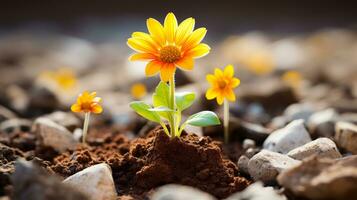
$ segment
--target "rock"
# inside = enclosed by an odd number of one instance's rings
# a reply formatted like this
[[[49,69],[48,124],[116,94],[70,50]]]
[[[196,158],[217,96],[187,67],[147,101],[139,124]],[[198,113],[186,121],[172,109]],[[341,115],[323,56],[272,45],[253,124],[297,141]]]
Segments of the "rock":
[[[238,170],[243,173],[245,174],[249,174],[248,167],[249,159],[246,155],[242,155],[242,157],[241,155],[237,163],[238,167]]]
[[[44,87],[34,87],[29,91],[30,99],[28,109],[26,114],[31,117],[33,117],[45,114],[55,110],[60,106],[60,103],[57,97],[53,92],[48,89]]]
[[[44,146],[48,146],[53,148],[54,149],[59,152],[64,152],[65,150],[74,148],[76,146],[77,142],[74,138],[72,134],[64,127],[56,123],[51,120],[46,118],[41,117],[36,119],[33,125],[33,132],[35,132],[38,136],[40,141]]]
[[[316,109],[316,105],[314,105],[310,103],[297,103],[295,104],[290,105],[285,109],[284,114],[284,115],[288,121],[294,121],[292,120],[302,119],[306,121],[308,120],[310,116],[314,113]]]
[[[71,131],[76,130],[74,129],[80,126],[81,126],[81,122],[74,114],[70,112],[57,111],[43,116],[41,117],[47,118],[60,125],[65,127],[66,128]]]
[[[303,120],[294,120],[285,127],[281,129],[279,129],[270,134],[268,138],[265,141],[262,148],[276,152],[283,153],[287,153],[291,150],[295,148],[305,144],[311,141],[310,135],[309,134],[305,128]]]
[[[90,199],[97,200],[101,199],[110,200],[115,200],[117,196],[115,187],[110,166],[104,163],[100,164],[94,165],[83,170],[65,179],[63,183],[77,189],[90,197]]]
[[[263,184],[260,182],[256,182],[241,192],[238,192],[225,199],[226,200],[273,200],[286,200],[286,197],[278,194],[272,187],[263,187]]]
[[[0,122],[2,122],[9,119],[15,118],[17,117],[16,114],[11,111],[5,107],[0,105]]]
[[[351,123],[345,122],[337,122],[336,125],[335,130],[336,128],[335,139],[336,143],[342,148],[354,154],[357,154],[357,126]]]
[[[273,152],[266,150],[262,150],[261,152],[255,155],[249,160],[248,165],[248,169],[249,173],[255,181],[260,180],[266,183],[274,182],[274,181],[276,177],[279,173],[300,163],[300,161],[295,160],[285,155],[279,153]]]
[[[5,92],[6,96],[11,107],[12,108],[18,112],[20,113],[24,113],[28,107],[29,105],[30,100],[26,91],[21,87],[17,85],[9,85],[6,89],[5,87]]]
[[[255,141],[251,139],[245,139],[244,138],[243,143],[242,145],[243,149],[254,148],[256,145]]]
[[[296,148],[290,151],[289,151],[287,155],[294,159],[301,160],[310,156],[315,155],[320,157],[321,158],[333,158],[331,159],[343,157],[342,156],[338,150],[335,143],[331,140],[328,138],[319,138],[306,144],[302,146]]]
[[[249,158],[252,158],[255,154],[259,153],[260,150],[257,148],[249,148],[245,151],[245,155]]]
[[[22,131],[29,131],[32,124],[32,122],[26,119],[12,118],[14,119],[9,119],[4,121],[0,123],[0,131],[7,133],[10,133]]]
[[[349,156],[338,160],[332,159],[322,159],[315,157],[310,158],[303,161],[298,165],[281,173],[278,177],[278,183],[299,197],[303,197],[314,200],[321,199],[354,199],[357,195],[357,156]]]
[[[61,183],[58,177],[52,176],[47,173],[42,169],[36,166],[32,163],[24,160],[19,160],[16,164],[15,173],[11,176],[11,180],[13,184],[13,195],[11,199],[16,200],[49,200],[47,199],[56,200],[78,200],[76,199],[84,200],[88,200],[87,196],[76,190],[72,187],[67,186]]]
[[[189,199],[206,200],[214,200],[215,198],[209,194],[192,187],[174,184],[169,184],[161,187],[157,189],[157,191],[152,195],[150,199],[153,200],[185,200]]]
[[[333,109],[329,109],[323,110],[315,113],[311,116],[307,122],[307,126],[308,126],[310,132],[314,138],[321,137],[326,137],[333,138],[335,129],[335,122],[336,120],[339,116],[337,112]]]

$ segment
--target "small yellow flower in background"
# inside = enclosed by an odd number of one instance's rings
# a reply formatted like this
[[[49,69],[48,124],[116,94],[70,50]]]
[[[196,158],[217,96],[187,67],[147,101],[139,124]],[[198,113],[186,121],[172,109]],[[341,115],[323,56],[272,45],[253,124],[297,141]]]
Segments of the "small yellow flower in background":
[[[300,86],[302,81],[302,77],[300,73],[296,71],[289,71],[285,72],[282,76],[282,80],[291,87],[296,88]]]
[[[71,110],[76,113],[81,112],[85,113],[85,117],[84,122],[82,136],[82,142],[85,143],[88,130],[89,123],[90,117],[90,113],[100,114],[103,110],[101,104],[100,106],[101,99],[100,97],[96,97],[96,92],[94,92],[90,93],[86,91],[84,92],[78,96],[76,103],[71,106]]]
[[[207,90],[206,94],[206,98],[209,100],[216,98],[217,102],[220,106],[224,101],[224,99],[228,99],[230,101],[235,101],[236,99],[233,89],[237,87],[240,83],[239,79],[234,77],[234,69],[232,65],[228,65],[223,71],[217,68],[215,69],[214,74],[208,74],[206,77],[207,81],[211,84],[211,88]]]
[[[74,73],[71,69],[67,68],[61,68],[56,71],[46,71],[41,73],[39,77],[41,78],[39,79],[43,79],[54,82],[56,86],[56,87],[63,90],[71,90],[77,86],[77,79]]]
[[[144,97],[147,93],[147,89],[145,85],[141,83],[137,83],[133,85],[132,85],[131,89],[131,93],[132,97],[136,99],[140,99]]]
[[[261,52],[261,53],[256,52],[249,55],[242,60],[242,64],[247,67],[250,71],[258,75],[265,75],[271,73],[274,69],[274,64],[272,56],[266,53]]]
[[[152,18],[147,19],[147,26],[149,34],[142,32],[134,32],[127,42],[128,46],[138,52],[130,57],[129,60],[134,61],[150,61],[146,66],[146,76],[152,76],[160,72],[161,80],[166,82],[172,79],[177,67],[178,67],[184,70],[192,70],[194,66],[194,59],[205,56],[209,53],[210,48],[207,44],[201,43],[207,31],[206,28],[199,28],[194,31],[195,20],[192,18],[188,18],[178,25],[175,15],[173,13],[169,13],[166,17],[163,25],[158,21]]]

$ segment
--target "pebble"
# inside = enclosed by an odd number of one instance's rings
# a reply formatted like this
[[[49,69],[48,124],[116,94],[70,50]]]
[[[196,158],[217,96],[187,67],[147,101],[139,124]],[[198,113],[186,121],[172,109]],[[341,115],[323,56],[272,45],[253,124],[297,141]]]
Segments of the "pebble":
[[[240,156],[240,157],[237,163],[239,171],[245,174],[249,174],[248,168],[248,164],[250,159],[247,156],[244,155]]]
[[[354,124],[346,122],[337,122],[336,125],[335,130],[336,128],[335,135],[335,140],[339,147],[343,148],[344,149],[349,152],[354,153],[352,154],[357,154],[357,126]]]
[[[77,143],[72,134],[64,127],[56,123],[51,120],[46,118],[41,117],[36,119],[33,125],[33,131],[39,136],[40,140],[40,141],[44,146],[48,146],[53,148],[54,149],[59,152],[63,152],[67,150],[67,149],[71,149],[75,147]]]
[[[310,135],[309,134],[305,128],[303,120],[294,120],[285,127],[281,129],[279,129],[270,134],[266,140],[264,141],[263,148],[272,151],[282,153],[287,153],[291,150],[295,148],[305,144],[311,141]]]
[[[244,138],[243,143],[242,145],[243,149],[254,148],[256,145],[255,141],[251,139],[245,139]]]
[[[0,122],[2,122],[9,119],[16,118],[16,114],[11,111],[5,107],[0,105]]]
[[[277,191],[274,190],[273,187],[264,187],[262,183],[260,182],[256,182],[244,190],[240,192],[238,192],[225,199],[226,200],[268,200],[266,199],[273,200],[286,200],[286,197],[278,194]]]
[[[276,177],[279,173],[300,163],[300,161],[295,160],[283,154],[278,153],[266,150],[262,150],[262,151],[251,158],[248,163],[248,169],[249,173],[255,181],[260,180],[266,183],[274,182],[274,181]]]
[[[0,129],[2,132],[9,133],[17,132],[22,131],[29,131],[31,128],[32,122],[26,119],[14,118],[3,121],[3,122],[0,123]]]
[[[333,138],[335,130],[335,122],[338,118],[339,116],[337,112],[333,109],[329,108],[315,113],[311,116],[307,122],[307,125],[312,135],[317,138],[318,137],[326,137]]]
[[[198,189],[188,186],[173,184],[168,184],[158,188],[156,192],[154,192],[150,199],[153,200],[185,200],[189,199],[202,200],[215,200],[215,198],[209,194]]]
[[[327,138],[319,138],[306,144],[302,146],[296,148],[290,151],[287,155],[294,159],[301,160],[310,156],[315,155],[319,156],[321,158],[338,158],[342,157],[342,156],[338,150],[336,145],[331,139]]]
[[[298,165],[290,169],[285,170],[279,175],[277,179],[280,185],[281,185],[296,195],[296,196],[303,197],[313,200],[324,199],[356,199],[357,195],[357,156],[350,156],[340,159],[329,159],[316,157],[312,157],[303,161]]]
[[[291,121],[299,119],[303,119],[303,120],[307,121],[311,115],[315,112],[315,105],[314,105],[310,103],[295,103],[297,104],[293,104],[287,107],[284,112],[284,116],[286,117],[288,121]]]
[[[115,187],[110,166],[104,163],[94,165],[83,170],[65,179],[63,182],[64,183],[82,192],[90,197],[90,199],[95,200],[103,199],[108,200],[115,200],[117,196]]]
[[[60,125],[65,127],[66,128],[71,131],[75,130],[75,128],[79,127],[81,124],[81,122],[73,113],[69,112],[58,111],[42,116],[46,118],[47,118]]]

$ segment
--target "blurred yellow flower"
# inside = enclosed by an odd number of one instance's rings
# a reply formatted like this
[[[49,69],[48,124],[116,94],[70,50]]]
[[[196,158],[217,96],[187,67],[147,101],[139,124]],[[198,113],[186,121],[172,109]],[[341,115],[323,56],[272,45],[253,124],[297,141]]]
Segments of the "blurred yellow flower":
[[[131,89],[131,93],[132,97],[134,97],[136,99],[140,99],[144,97],[147,93],[147,89],[145,85],[141,83],[137,83],[133,85],[132,85]]]
[[[66,90],[70,90],[77,86],[77,79],[73,71],[67,68],[61,68],[56,71],[46,71],[40,74],[40,78],[52,81],[61,89]]]
[[[272,56],[266,53],[260,53],[256,52],[246,56],[242,61],[242,64],[248,68],[249,70],[258,75],[263,75],[271,73],[274,69],[274,64]]]
[[[233,89],[237,87],[240,83],[239,79],[234,77],[234,69],[232,65],[229,65],[225,67],[224,71],[221,70],[217,68],[215,69],[214,74],[208,74],[206,77],[207,81],[211,84],[211,88],[207,90],[206,94],[206,98],[209,100],[216,98],[219,105],[223,103],[224,99],[226,99],[230,101],[235,101],[236,99]]]
[[[152,76],[160,72],[161,80],[166,82],[172,79],[177,67],[178,67],[184,70],[192,70],[194,66],[194,59],[205,56],[209,53],[210,48],[207,44],[201,43],[207,31],[206,28],[199,28],[194,31],[195,20],[192,18],[188,18],[178,25],[175,15],[172,13],[168,13],[164,21],[163,25],[158,21],[152,18],[147,19],[147,26],[149,34],[142,32],[134,32],[127,42],[128,46],[138,52],[130,57],[129,60],[134,61],[149,61],[146,67],[146,76]]]
[[[86,91],[84,92],[78,96],[77,101],[76,103],[71,106],[71,110],[74,112],[94,113],[97,114],[101,113],[103,110],[101,104],[100,106],[101,99],[100,97],[96,97],[96,92],[94,92],[90,93]]]
[[[289,71],[285,72],[282,76],[282,80],[291,87],[295,88],[300,86],[300,85],[302,81],[302,77],[300,73],[296,71]]]

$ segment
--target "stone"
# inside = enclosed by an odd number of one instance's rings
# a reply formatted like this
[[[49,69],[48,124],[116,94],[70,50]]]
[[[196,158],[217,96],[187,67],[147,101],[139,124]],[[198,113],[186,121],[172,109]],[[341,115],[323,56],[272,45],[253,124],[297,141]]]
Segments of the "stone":
[[[327,138],[319,138],[306,144],[302,146],[296,148],[288,152],[287,155],[294,159],[301,160],[310,156],[311,156],[315,155],[320,157],[321,158],[333,158],[331,159],[343,157],[342,156],[338,150],[336,145],[331,139]]]
[[[277,178],[280,185],[281,185],[299,197],[307,198],[312,200],[323,199],[354,199],[357,195],[357,156],[350,156],[339,159],[328,159],[315,156],[308,159],[304,160],[298,165],[282,172]]]
[[[314,105],[310,103],[297,103],[295,104],[290,105],[285,109],[284,114],[284,115],[288,121],[294,121],[292,120],[302,119],[306,121],[308,120],[310,116],[314,113],[316,109],[316,105]]]
[[[281,129],[279,129],[271,133],[265,141],[264,140],[263,148],[268,150],[285,154],[286,153],[295,148],[305,144],[311,141],[310,135],[309,134],[305,128],[303,120],[294,120],[285,127]]]
[[[110,166],[104,163],[100,163],[102,164],[97,164],[87,168],[65,179],[63,183],[82,192],[87,195],[93,200],[103,199],[108,200],[115,200],[117,196],[115,187]]]
[[[52,113],[42,116],[43,117],[47,118],[60,125],[65,127],[66,128],[71,131],[76,130],[74,129],[80,126],[81,126],[81,121],[72,113],[70,112],[56,111]]]
[[[284,170],[288,169],[300,163],[300,161],[295,160],[283,154],[278,153],[266,150],[262,150],[261,152],[255,155],[249,160],[248,165],[248,170],[250,175],[255,181],[259,180],[264,182],[267,183],[274,182],[277,175]]]
[[[0,123],[0,131],[7,133],[10,133],[22,131],[29,131],[31,128],[32,122],[26,119],[14,118],[3,121],[3,122]]]
[[[244,138],[243,143],[242,145],[243,149],[254,148],[256,145],[255,141],[251,139],[245,139]]]
[[[0,122],[2,122],[9,119],[15,118],[17,117],[16,114],[11,111],[5,107],[0,105]]]
[[[354,153],[352,154],[357,154],[357,126],[351,123],[345,122],[337,122],[336,125],[335,130],[336,128],[335,135],[335,140],[338,146],[344,149],[349,152]]]
[[[310,116],[309,120],[307,121],[307,125],[309,130],[313,137],[317,138],[318,137],[326,137],[333,138],[335,130],[335,121],[338,119],[339,115],[334,109],[330,108],[317,112]]]
[[[240,156],[240,157],[237,163],[239,171],[242,173],[247,174],[249,174],[248,168],[248,164],[250,159],[245,155],[244,155]]]
[[[47,118],[46,118],[41,117],[36,119],[33,125],[33,132],[37,134],[41,143],[45,146],[47,146],[51,147],[57,151],[59,152],[63,152],[67,150],[68,149],[72,149],[76,147],[77,141],[75,140],[73,135],[64,127],[58,124]]]
[[[188,186],[173,184],[169,184],[158,188],[156,192],[153,193],[150,199],[153,200],[185,200],[189,199],[206,200],[215,200],[215,198],[209,194],[192,187]]]
[[[245,151],[244,155],[245,155],[249,158],[251,158],[256,154],[260,152],[260,149],[256,148],[249,148]]]
[[[45,200],[49,199],[54,200],[75,200],[79,199],[84,200],[90,199],[84,194],[76,190],[72,187],[67,186],[61,183],[61,181],[56,177],[48,173],[31,162],[23,160],[17,160],[15,167],[15,171],[11,178],[13,185],[13,191],[11,199],[16,200]]]
[[[240,192],[238,192],[225,199],[226,200],[273,200],[286,200],[286,197],[282,195],[279,195],[278,192],[273,189],[273,187],[264,187],[262,183],[260,182],[256,182],[244,190]]]

